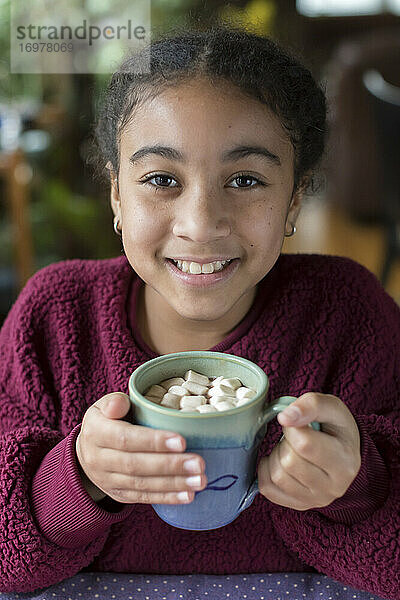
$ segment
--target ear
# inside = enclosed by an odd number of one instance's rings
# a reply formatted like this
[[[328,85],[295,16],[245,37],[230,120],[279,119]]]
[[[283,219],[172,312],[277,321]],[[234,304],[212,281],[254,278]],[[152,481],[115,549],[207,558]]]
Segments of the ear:
[[[298,189],[293,195],[288,209],[287,216],[287,221],[294,225],[296,222],[302,206],[302,192]]]
[[[294,225],[296,223],[297,219],[302,207],[303,196],[304,192],[309,180],[309,174],[306,174],[302,179],[297,189],[293,194],[288,210],[287,215],[287,220]]]
[[[114,216],[118,216],[121,220],[121,202],[119,192],[118,180],[117,175],[113,166],[110,160],[105,167],[109,170],[110,176],[110,181],[111,185],[110,190],[110,202],[111,206]]]

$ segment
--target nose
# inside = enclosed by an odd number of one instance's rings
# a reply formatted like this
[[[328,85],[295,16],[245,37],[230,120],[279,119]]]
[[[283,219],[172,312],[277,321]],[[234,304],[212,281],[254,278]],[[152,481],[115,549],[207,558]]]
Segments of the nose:
[[[175,236],[189,239],[198,243],[208,243],[214,240],[230,236],[232,230],[230,221],[231,217],[224,206],[222,201],[217,194],[200,189],[194,190],[192,189],[181,195],[177,203],[174,218],[173,232]]]

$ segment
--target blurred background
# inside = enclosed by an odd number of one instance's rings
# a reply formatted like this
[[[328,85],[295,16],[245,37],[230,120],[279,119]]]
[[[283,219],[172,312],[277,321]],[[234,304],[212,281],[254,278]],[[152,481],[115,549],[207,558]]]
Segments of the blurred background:
[[[400,304],[400,134],[400,0],[238,0],[151,0],[151,25],[161,32],[164,22],[169,29],[173,24],[194,24],[201,29],[221,18],[230,18],[237,24],[247,23],[261,33],[270,36],[304,57],[306,63],[325,90],[328,98],[330,135],[315,194],[307,196],[297,224],[297,234],[285,240],[283,251],[332,254],[350,257],[364,265],[379,277],[388,293]],[[110,76],[99,74],[9,74],[9,0],[0,1],[0,326],[27,279],[37,270],[50,263],[71,258],[102,259],[120,255],[122,246],[114,232],[108,186],[94,179],[92,171],[86,164],[90,132],[95,119],[96,103]],[[102,0],[102,4],[113,4],[113,0]]]

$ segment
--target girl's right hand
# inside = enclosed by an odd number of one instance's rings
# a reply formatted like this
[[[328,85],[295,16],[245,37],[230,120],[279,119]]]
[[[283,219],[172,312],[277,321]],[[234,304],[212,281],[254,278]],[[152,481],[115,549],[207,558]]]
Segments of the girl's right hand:
[[[121,503],[168,504],[179,504],[191,502],[194,498],[194,491],[200,490],[206,487],[205,462],[201,456],[184,452],[186,445],[185,437],[170,431],[135,425],[121,419],[127,415],[132,405],[128,396],[124,393],[116,392],[105,395],[88,408],[83,418],[81,429],[76,441],[76,454],[84,476],[107,496]],[[182,443],[181,449],[169,449],[166,444],[167,439],[178,438]],[[197,476],[201,479],[199,485],[191,486],[186,478]],[[187,500],[182,499],[177,495],[181,492],[188,492]],[[87,485],[88,492],[94,497]]]

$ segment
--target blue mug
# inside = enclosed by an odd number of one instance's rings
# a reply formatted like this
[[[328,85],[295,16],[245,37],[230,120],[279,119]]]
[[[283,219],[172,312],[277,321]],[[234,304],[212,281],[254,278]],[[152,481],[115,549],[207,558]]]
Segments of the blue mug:
[[[129,378],[129,395],[134,407],[134,424],[176,432],[186,438],[186,451],[203,457],[206,467],[207,486],[202,490],[195,492],[194,500],[188,504],[152,504],[154,510],[162,520],[177,528],[199,531],[220,528],[232,522],[242,511],[250,506],[259,490],[256,474],[256,465],[258,448],[266,433],[268,422],[295,400],[294,396],[283,396],[268,404],[264,404],[270,384],[268,378],[263,370],[254,363],[242,357],[224,353],[208,351],[190,351],[163,355],[146,362],[136,369]],[[210,377],[239,378],[244,386],[254,389],[257,393],[255,397],[237,408],[215,413],[184,412],[159,405],[146,399],[144,395],[150,386],[174,377],[181,377],[189,369]],[[319,423],[314,422],[310,425],[316,430],[320,429]]]

